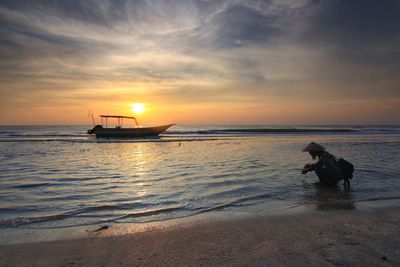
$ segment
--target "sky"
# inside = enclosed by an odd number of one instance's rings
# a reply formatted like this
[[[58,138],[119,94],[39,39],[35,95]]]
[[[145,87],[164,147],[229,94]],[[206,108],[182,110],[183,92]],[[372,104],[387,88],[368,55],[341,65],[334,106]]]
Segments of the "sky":
[[[139,1],[118,0],[54,1],[0,1],[0,124],[91,124],[90,114],[132,115],[131,103],[143,103],[146,111],[136,117],[145,124],[173,123],[182,124],[400,124],[400,0],[225,0]]]

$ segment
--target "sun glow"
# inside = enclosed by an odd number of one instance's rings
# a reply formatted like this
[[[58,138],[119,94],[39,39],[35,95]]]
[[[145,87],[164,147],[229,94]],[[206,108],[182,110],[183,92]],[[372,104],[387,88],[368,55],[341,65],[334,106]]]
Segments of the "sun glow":
[[[140,103],[133,103],[135,104],[130,104],[132,108],[132,112],[136,114],[140,114],[144,112],[145,111],[144,104]]]

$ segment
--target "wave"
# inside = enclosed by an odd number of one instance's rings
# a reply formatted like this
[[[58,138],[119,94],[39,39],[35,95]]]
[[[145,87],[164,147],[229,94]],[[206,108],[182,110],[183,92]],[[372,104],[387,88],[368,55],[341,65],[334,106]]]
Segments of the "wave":
[[[183,209],[180,207],[173,207],[171,208],[167,208],[155,210],[146,211],[142,212],[133,213],[116,218],[115,221],[128,218],[146,217],[151,216],[158,215],[160,214],[173,212],[178,211]]]
[[[33,224],[64,220],[69,218],[78,217],[81,215],[91,218],[95,218],[100,216],[92,215],[85,215],[88,213],[98,211],[112,211],[127,210],[129,207],[118,206],[106,205],[104,206],[94,207],[90,207],[73,211],[53,215],[37,217],[19,217],[0,221],[0,228],[12,228],[24,226]],[[167,208],[164,208],[144,211],[127,214],[120,216],[104,220],[95,221],[90,223],[75,224],[69,225],[61,225],[53,227],[42,227],[45,228],[61,228],[81,226],[90,225],[107,222],[116,222],[123,219],[130,218],[147,217],[182,210],[182,207],[171,207]],[[129,204],[130,208],[128,209],[132,209],[132,204]],[[105,218],[103,216],[99,218]]]
[[[121,215],[115,214],[103,215],[105,214],[93,214],[93,212],[104,211],[125,211],[139,208],[143,209],[152,204],[138,203],[134,203],[119,205],[108,205],[93,207],[88,207],[73,211],[53,215],[38,217],[19,217],[0,221],[0,228],[14,228],[18,227],[50,229],[55,228],[65,228],[94,225],[101,223],[116,223],[129,222],[129,219],[134,219],[141,218],[141,222],[146,222],[167,220],[173,217],[153,217],[159,215],[168,214],[180,212],[182,214],[175,214],[173,218],[181,218],[230,208],[248,206],[255,202],[270,200],[281,200],[286,198],[281,196],[279,192],[270,192],[237,199],[227,203],[208,207],[204,206],[203,207],[175,206],[156,209],[150,209]],[[70,224],[61,224],[54,226],[26,227],[38,223],[44,223],[54,221],[61,221],[69,218],[89,218],[94,220],[90,222]],[[357,202],[371,201],[392,200],[399,200],[400,196],[394,196],[390,197],[364,198],[352,201]]]
[[[8,133],[1,133],[0,137],[3,138],[8,138],[12,137],[17,138],[53,138],[72,137],[88,137],[88,135],[86,134],[62,134],[58,133],[50,134],[28,134],[14,133],[10,133],[6,132]]]
[[[36,183],[34,184],[29,184],[17,185],[13,187],[19,189],[24,189],[40,187],[55,185],[56,184],[48,183]],[[58,187],[61,184],[57,184]]]
[[[238,128],[236,129],[230,129],[212,130],[210,131],[215,131],[224,133],[228,132],[241,133],[339,133],[352,132],[356,132],[359,130],[351,129],[328,129],[306,128],[260,128],[244,129]]]
[[[151,217],[156,215],[167,214],[175,212],[183,212],[187,215],[178,217],[192,216],[198,214],[219,210],[231,207],[241,206],[246,202],[254,201],[258,200],[275,198],[273,194],[269,193],[267,194],[262,194],[238,199],[231,202],[210,207],[201,207],[191,208],[187,206],[176,206],[157,209],[153,209],[142,211],[126,214],[112,218],[106,219],[105,216],[97,216],[91,213],[101,211],[119,211],[130,210],[140,208],[146,208],[146,206],[150,206],[150,204],[138,203],[134,203],[122,205],[106,205],[94,207],[88,207],[60,214],[38,217],[19,217],[0,221],[0,228],[12,228],[53,221],[61,221],[72,217],[103,218],[103,220],[99,220],[89,223],[66,225],[62,225],[50,227],[40,227],[43,228],[61,228],[92,225],[100,223],[111,222],[117,223],[122,220],[137,218],[142,218]]]
[[[0,221],[0,228],[18,227],[19,226],[36,223],[43,222],[58,220],[61,220],[69,217],[68,214],[58,214],[60,215],[55,215],[39,217],[20,217],[6,220]]]
[[[257,133],[278,133],[276,134],[283,133],[345,133],[358,132],[360,131],[355,129],[339,128],[341,129],[333,128],[328,129],[324,128],[231,128],[229,129],[213,129],[207,130],[187,131],[171,130],[166,132],[166,134],[189,135],[217,135],[233,133],[250,133],[248,134]]]
[[[252,127],[246,126],[178,126],[174,129],[170,129],[159,136],[150,138],[104,139],[105,142],[119,140],[123,141],[130,140],[134,141],[163,142],[167,139],[183,139],[170,141],[202,141],[198,138],[241,137],[239,136],[258,135],[300,134],[382,134],[386,135],[391,134],[400,134],[400,127],[396,126],[338,126],[309,126],[297,127],[285,126],[281,127],[271,126],[256,126]],[[10,129],[10,131],[0,131],[0,142],[49,142],[53,141],[58,142],[66,142],[70,141],[77,142],[102,142],[98,139],[85,133],[84,128],[78,129],[72,127],[59,129],[50,127],[43,127],[36,130],[30,129],[26,130],[22,127],[19,132],[14,129]]]
[[[372,201],[370,202],[377,201],[393,200],[400,200],[400,196],[394,196],[390,197],[384,197],[368,198],[360,199],[359,202],[368,201]]]
[[[53,142],[76,143],[157,143],[176,142],[180,143],[181,142],[190,142],[211,141],[220,140],[219,138],[210,136],[210,137],[206,136],[190,138],[183,137],[167,136],[162,136],[155,138],[106,138],[98,139],[87,136],[81,139],[76,139],[70,138],[72,139],[62,138],[34,138],[20,139],[12,138],[8,139],[4,138],[4,139],[0,138],[0,143],[25,142]]]
[[[270,193],[266,194],[262,194],[249,197],[241,198],[228,203],[223,204],[212,207],[204,208],[206,207],[200,208],[198,208],[198,211],[194,214],[199,214],[208,212],[220,210],[232,207],[243,206],[243,204],[247,202],[265,199],[272,199],[274,198],[270,198],[275,194],[271,194]]]

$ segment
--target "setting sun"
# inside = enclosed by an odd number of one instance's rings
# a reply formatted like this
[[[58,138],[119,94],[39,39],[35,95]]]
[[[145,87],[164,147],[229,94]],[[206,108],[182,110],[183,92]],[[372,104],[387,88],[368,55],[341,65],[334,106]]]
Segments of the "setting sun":
[[[140,114],[144,112],[145,108],[144,109],[144,104],[140,103],[133,103],[135,104],[131,104],[132,108],[132,112],[136,114]]]

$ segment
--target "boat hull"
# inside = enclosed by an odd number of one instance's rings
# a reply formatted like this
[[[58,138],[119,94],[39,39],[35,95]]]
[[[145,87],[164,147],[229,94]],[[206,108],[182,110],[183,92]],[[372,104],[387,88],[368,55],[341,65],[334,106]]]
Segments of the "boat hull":
[[[165,131],[174,124],[170,124],[168,125],[158,126],[154,127],[150,127],[128,128],[94,128],[92,133],[96,135],[96,138],[132,138],[152,136],[156,136]]]

